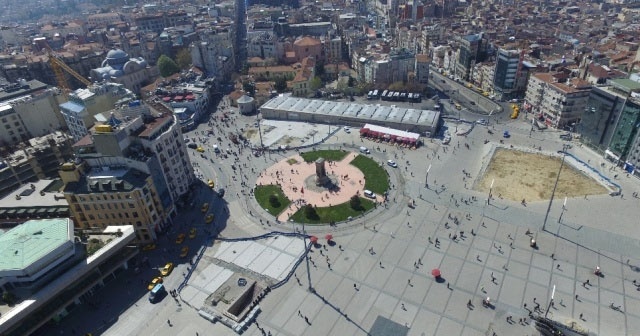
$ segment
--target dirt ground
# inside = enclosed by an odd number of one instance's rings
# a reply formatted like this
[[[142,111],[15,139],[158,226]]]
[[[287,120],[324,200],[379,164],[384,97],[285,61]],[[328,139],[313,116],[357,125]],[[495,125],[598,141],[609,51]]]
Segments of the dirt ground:
[[[488,193],[491,182],[495,179],[492,191],[493,198],[503,198],[518,201],[524,199],[528,202],[546,200],[550,198],[561,162],[561,158],[538,154],[506,149],[496,149],[487,169],[473,189]],[[607,193],[606,189],[596,181],[577,170],[565,161],[557,187],[555,198],[572,197]]]

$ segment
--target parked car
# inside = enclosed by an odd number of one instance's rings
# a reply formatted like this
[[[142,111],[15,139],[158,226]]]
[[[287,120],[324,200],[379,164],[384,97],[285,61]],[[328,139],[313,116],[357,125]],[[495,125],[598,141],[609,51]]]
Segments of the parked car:
[[[189,234],[189,238],[191,239],[195,238],[197,233],[197,229],[195,228],[191,228]]]
[[[148,251],[153,250],[157,247],[156,246],[155,244],[148,244],[144,246],[142,250],[144,251]]]
[[[163,278],[159,276],[152,279],[148,286],[148,290],[150,291],[158,284],[164,283],[163,282]]]
[[[185,237],[185,235],[186,234],[182,233],[178,235],[176,239],[176,244],[180,244],[184,241]]]
[[[201,208],[201,210],[204,214],[205,213],[207,212],[209,208],[209,204],[208,203],[204,203]]]
[[[220,198],[224,197],[225,193],[225,189],[221,188],[217,190],[219,197],[222,197]]]
[[[174,267],[173,263],[170,262],[166,264],[160,272],[161,272],[162,276],[168,276],[172,271]]]
[[[181,250],[180,257],[183,258],[187,256],[189,251],[189,247],[187,246],[183,246]]]
[[[205,219],[205,221],[207,224],[211,223],[214,219],[214,215],[212,214],[208,214]]]

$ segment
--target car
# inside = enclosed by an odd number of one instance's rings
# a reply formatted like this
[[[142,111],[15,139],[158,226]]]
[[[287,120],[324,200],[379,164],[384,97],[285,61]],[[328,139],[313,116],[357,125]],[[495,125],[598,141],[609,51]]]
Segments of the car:
[[[159,284],[163,283],[163,278],[161,277],[154,277],[150,283],[149,282],[148,289],[149,291],[153,289],[157,284]]]
[[[155,244],[148,244],[144,246],[142,250],[144,251],[148,251],[153,250],[157,247],[156,246]]]
[[[169,262],[170,263],[166,263],[162,270],[160,272],[162,276],[168,276],[172,271],[174,267],[173,263]]]
[[[476,121],[477,124],[482,125],[487,125],[488,123],[486,119],[480,119]]]
[[[461,110],[462,107],[461,106],[459,103],[454,103],[454,105],[457,110]]]
[[[367,197],[372,199],[376,199],[376,194],[369,190],[364,190],[364,195]]]
[[[195,228],[191,228],[189,234],[189,238],[191,239],[195,238],[197,233],[197,229]]]
[[[188,143],[187,147],[193,149],[197,149],[198,147],[199,146],[195,143],[191,142],[192,143]]]
[[[181,244],[184,240],[186,236],[184,233],[182,233],[178,235],[176,239],[176,244]]]
[[[208,214],[205,219],[205,221],[207,224],[211,223],[214,219],[214,215],[212,214]]]
[[[204,214],[205,213],[208,211],[209,207],[209,203],[204,203],[201,208],[201,210]]]
[[[472,101],[468,102],[472,105],[476,105],[476,103]]]
[[[220,198],[224,197],[225,193],[225,189],[223,188],[221,188],[217,190],[219,197],[222,197]]]
[[[349,127],[345,126],[344,129],[345,132],[349,134],[351,132]]]
[[[210,188],[213,188],[214,186],[214,181],[213,181],[210,179],[209,178],[207,183]]]
[[[392,160],[387,160],[387,165],[388,165],[394,168],[397,168],[398,166],[396,162]]]
[[[181,250],[180,257],[183,258],[187,256],[189,251],[189,247],[187,246],[183,246]]]
[[[200,146],[201,147],[197,147],[196,150],[197,151],[201,153],[204,153],[205,151],[205,149],[204,148]]]

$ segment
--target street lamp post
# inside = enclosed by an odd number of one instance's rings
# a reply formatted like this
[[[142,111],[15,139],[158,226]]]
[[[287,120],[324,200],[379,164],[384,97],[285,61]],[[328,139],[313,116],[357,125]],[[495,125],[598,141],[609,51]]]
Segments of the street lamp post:
[[[564,202],[563,204],[561,213],[558,219],[558,223],[560,223],[563,215],[566,210],[567,197],[565,197]]]
[[[425,188],[429,189],[428,184],[428,176],[431,168],[431,164],[430,164],[426,172],[425,181]]]
[[[488,197],[487,203],[489,206],[490,202],[490,201],[492,197],[492,190],[495,180],[496,179],[492,179],[492,181],[490,185]]]
[[[552,291],[551,296],[548,307],[547,308],[544,317],[546,318],[549,311],[553,304],[554,300],[555,290],[556,286],[554,284]]]
[[[546,229],[546,225],[551,208],[559,181],[560,175],[563,167],[567,152],[566,152],[570,145],[566,144],[564,144],[562,152],[563,154],[561,163],[552,192],[549,202],[547,210],[545,216],[542,229],[544,232]]]

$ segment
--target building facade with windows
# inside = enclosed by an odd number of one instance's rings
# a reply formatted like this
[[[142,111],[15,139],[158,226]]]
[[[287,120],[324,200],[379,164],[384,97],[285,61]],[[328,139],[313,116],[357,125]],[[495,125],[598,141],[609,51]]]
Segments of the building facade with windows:
[[[585,109],[591,88],[591,84],[583,80],[576,78],[570,78],[562,73],[536,73],[531,76],[527,87],[525,100],[528,105],[531,105],[531,111],[548,126],[561,129],[573,127],[579,122]]]

